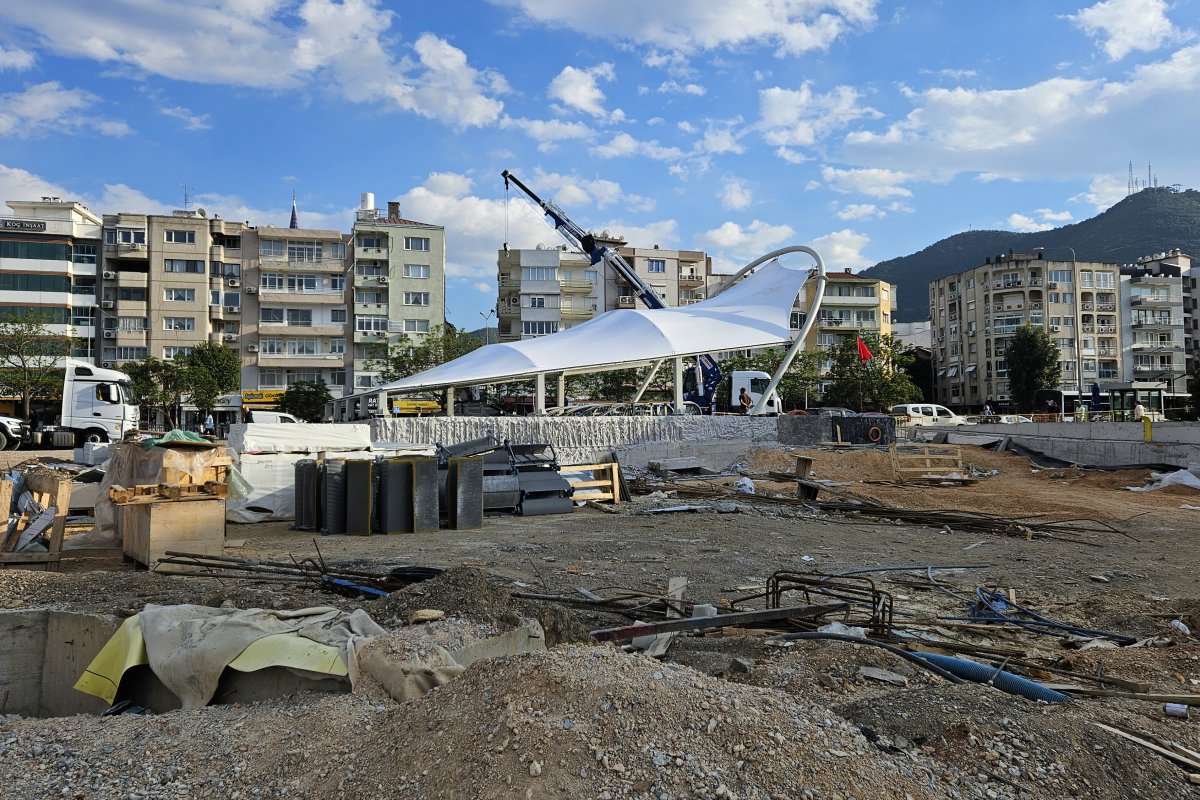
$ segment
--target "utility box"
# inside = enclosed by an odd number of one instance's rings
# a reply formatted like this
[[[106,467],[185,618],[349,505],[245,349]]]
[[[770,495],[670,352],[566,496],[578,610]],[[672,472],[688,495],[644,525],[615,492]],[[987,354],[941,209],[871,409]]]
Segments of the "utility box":
[[[213,555],[222,555],[225,538],[225,499],[211,499],[148,503],[126,503],[118,506],[118,527],[122,537],[125,555],[142,564],[152,568],[168,551],[175,551]],[[177,565],[162,565],[158,571],[192,571],[189,567]]]

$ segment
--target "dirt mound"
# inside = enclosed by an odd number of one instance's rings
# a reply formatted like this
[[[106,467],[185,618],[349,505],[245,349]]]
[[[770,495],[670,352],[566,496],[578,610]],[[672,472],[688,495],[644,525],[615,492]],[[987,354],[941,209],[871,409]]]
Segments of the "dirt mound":
[[[860,726],[865,735],[883,747],[925,753],[942,764],[968,773],[976,786],[990,786],[998,795],[1046,798],[1083,797],[1111,800],[1125,800],[1130,797],[1185,798],[1192,795],[1179,770],[1161,757],[1115,737],[1109,739],[1074,708],[1064,705],[1042,705],[975,684],[900,690],[882,698],[855,701],[835,708],[838,713]]]

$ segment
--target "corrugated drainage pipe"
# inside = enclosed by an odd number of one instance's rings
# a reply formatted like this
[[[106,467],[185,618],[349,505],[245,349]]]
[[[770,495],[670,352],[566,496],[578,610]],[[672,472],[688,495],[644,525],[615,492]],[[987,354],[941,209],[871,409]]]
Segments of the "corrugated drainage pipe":
[[[979,683],[990,683],[1004,692],[1050,703],[1070,701],[1070,696],[1045,687],[1037,683],[988,665],[965,659],[937,654],[927,653],[914,654],[960,677]]]

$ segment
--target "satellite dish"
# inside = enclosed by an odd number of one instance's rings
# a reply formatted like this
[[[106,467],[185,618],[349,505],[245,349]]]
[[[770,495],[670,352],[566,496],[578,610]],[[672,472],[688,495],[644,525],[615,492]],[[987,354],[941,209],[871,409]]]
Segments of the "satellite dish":
[[[205,209],[201,207],[197,209],[197,214],[202,218],[206,217],[206,213]]]

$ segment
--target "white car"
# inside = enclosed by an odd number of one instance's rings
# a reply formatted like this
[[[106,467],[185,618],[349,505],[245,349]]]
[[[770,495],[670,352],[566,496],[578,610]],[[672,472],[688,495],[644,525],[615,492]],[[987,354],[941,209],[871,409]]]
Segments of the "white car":
[[[945,406],[925,403],[895,405],[891,410],[891,414],[895,417],[906,417],[907,424],[911,426],[951,426],[976,424],[967,418],[956,414]]]

